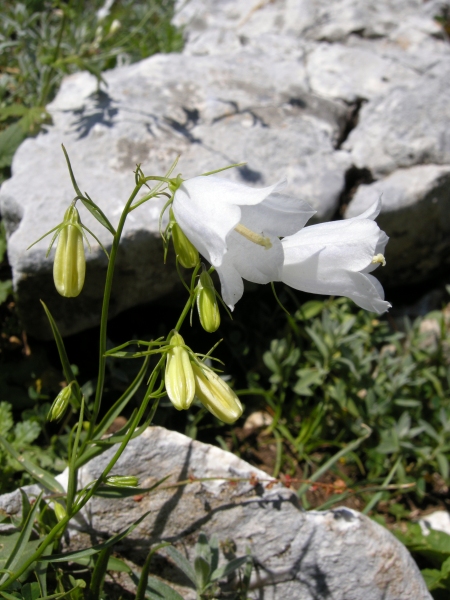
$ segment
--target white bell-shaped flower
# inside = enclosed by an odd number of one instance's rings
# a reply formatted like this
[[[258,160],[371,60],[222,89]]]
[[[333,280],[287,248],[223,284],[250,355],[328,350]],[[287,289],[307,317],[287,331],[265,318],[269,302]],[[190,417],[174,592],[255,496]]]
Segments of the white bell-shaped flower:
[[[349,219],[318,224],[303,228],[295,234],[283,239],[284,260],[281,279],[284,283],[298,290],[317,294],[345,296],[352,299],[358,306],[373,312],[382,313],[389,309],[391,305],[384,300],[384,290],[376,278],[369,274],[378,266],[385,263],[383,253],[388,240],[387,236],[374,221],[381,208],[380,200],[359,216]]]
[[[243,278],[255,283],[264,284],[279,279],[283,262],[283,250],[279,237],[289,235],[300,229],[315,212],[306,202],[278,193],[285,183],[280,183],[264,188],[253,188],[214,176],[200,176],[183,182],[175,193],[172,208],[177,222],[188,239],[197,249],[217,270],[221,283],[222,299],[232,309],[243,293]]]

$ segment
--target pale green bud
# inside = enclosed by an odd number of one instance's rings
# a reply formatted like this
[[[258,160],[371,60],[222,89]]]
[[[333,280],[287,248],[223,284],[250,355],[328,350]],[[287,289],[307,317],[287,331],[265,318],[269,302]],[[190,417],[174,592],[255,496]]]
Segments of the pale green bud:
[[[165,376],[165,384],[167,393],[169,398],[175,407],[179,410],[188,409],[193,402],[195,391],[195,381],[191,363],[188,351],[184,347],[184,340],[178,333],[174,333],[170,340],[171,347],[167,353]]]
[[[118,19],[114,19],[111,24],[109,31],[109,35],[113,35],[122,27],[121,23]]]
[[[57,290],[62,296],[69,297],[75,297],[79,295],[83,287],[85,276],[85,256],[83,242],[83,236],[81,228],[81,223],[78,211],[74,206],[70,206],[65,213],[64,220],[58,238],[53,270],[54,282]]]
[[[177,255],[179,263],[185,268],[193,268],[199,263],[199,254],[197,250],[188,239],[176,221],[172,209],[170,212],[170,218],[172,222],[172,238],[176,255]]]
[[[56,518],[59,523],[67,514],[65,508],[59,503],[55,501],[54,500],[53,506]]]
[[[204,269],[199,278],[199,283],[197,289],[197,307],[201,324],[205,331],[212,333],[217,330],[220,324],[220,313],[213,282],[208,272]]]
[[[134,476],[122,476],[116,475],[114,476],[108,476],[105,480],[105,484],[114,486],[119,487],[137,487],[139,483],[138,477]]]
[[[200,366],[193,363],[192,368],[194,373],[196,389],[195,393],[198,398],[209,411],[215,416],[226,423],[231,424],[237,420],[242,414],[243,408],[238,397],[223,379],[218,376],[214,371],[205,365]]]
[[[50,409],[47,417],[48,421],[60,420],[64,414],[66,410],[70,400],[72,394],[71,385],[70,384],[61,390],[55,399]]]

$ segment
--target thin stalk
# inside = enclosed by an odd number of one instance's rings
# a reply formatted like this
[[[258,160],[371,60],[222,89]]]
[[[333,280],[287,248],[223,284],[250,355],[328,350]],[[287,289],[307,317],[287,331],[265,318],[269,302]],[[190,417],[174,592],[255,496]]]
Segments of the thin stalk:
[[[79,419],[74,444],[73,444],[70,458],[68,482],[66,502],[66,513],[71,513],[73,502],[76,492],[78,475],[78,471],[75,466],[83,423],[85,402],[84,400],[84,396],[82,396],[81,406]]]
[[[105,285],[101,316],[100,328],[99,351],[99,361],[98,378],[92,418],[90,421],[88,434],[86,440],[88,441],[91,439],[100,409],[105,377],[106,358],[105,354],[106,350],[107,324],[109,307],[116,257],[121,237],[130,206],[144,183],[142,179],[135,187],[124,208],[114,237],[109,259]]]
[[[132,423],[126,436],[111,460],[98,479],[90,489],[86,495],[73,505],[72,511],[65,516],[49,533],[44,539],[39,547],[26,562],[22,564],[21,568],[16,572],[0,587],[0,591],[7,589],[9,585],[19,578],[29,567],[41,557],[44,551],[57,537],[61,531],[63,531],[69,522],[86,504],[95,493],[105,478],[112,469],[123,452],[134,432],[134,427]],[[153,389],[165,357],[161,357],[154,370],[145,396],[140,408],[134,420],[134,424],[136,427],[144,413],[151,396]]]

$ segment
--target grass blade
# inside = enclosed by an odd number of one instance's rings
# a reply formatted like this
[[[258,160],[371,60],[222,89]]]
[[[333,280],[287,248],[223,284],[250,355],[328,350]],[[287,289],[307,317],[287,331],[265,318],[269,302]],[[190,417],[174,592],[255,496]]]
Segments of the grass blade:
[[[371,435],[372,431],[373,430],[369,429],[368,433],[347,445],[338,452],[327,461],[309,478],[309,482],[301,485],[297,492],[298,497],[300,498],[304,495],[314,482],[318,479],[327,471],[341,458],[350,452],[354,451],[359,445]]]
[[[41,497],[42,497],[42,492],[41,492],[29,513],[24,525],[24,526],[14,547],[3,568],[7,571],[13,572],[23,558],[25,550],[32,532],[34,524],[35,516],[38,510]],[[10,575],[6,571],[0,581],[0,585],[6,581]]]
[[[94,555],[115,544],[131,533],[148,515],[152,511],[147,511],[136,521],[123,531],[113,536],[104,542],[82,550],[69,552],[65,554],[54,555],[48,558],[43,557],[40,562],[50,562],[54,563],[73,561]]]
[[[145,377],[148,367],[149,357],[146,357],[141,368],[136,377],[129,387],[108,411],[95,429],[93,436],[95,438],[100,438],[106,431],[132,398],[140,386]]]

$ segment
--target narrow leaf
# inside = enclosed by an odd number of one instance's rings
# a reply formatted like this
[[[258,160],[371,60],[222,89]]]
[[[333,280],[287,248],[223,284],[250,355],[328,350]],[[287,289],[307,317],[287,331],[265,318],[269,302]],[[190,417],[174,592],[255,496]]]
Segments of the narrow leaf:
[[[34,464],[33,462],[19,454],[7,441],[4,437],[0,435],[0,442],[11,455],[24,467],[27,472],[35,478],[37,482],[52,492],[65,494],[65,491],[61,484],[49,473],[40,467]]]
[[[364,440],[371,435],[372,431],[373,430],[369,429],[368,433],[361,437],[348,444],[333,456],[327,461],[309,478],[309,482],[301,485],[297,492],[298,497],[301,498],[315,481],[321,477],[325,473],[342,457],[356,449]]]
[[[133,397],[144,380],[148,367],[149,361],[149,357],[146,357],[141,368],[136,377],[129,387],[119,399],[114,404],[108,411],[94,430],[93,438],[100,438],[112,424],[116,418],[120,415],[128,403]]]
[[[248,556],[237,558],[232,560],[222,567],[215,570],[211,575],[211,581],[217,581],[223,578],[237,570],[249,560]]]
[[[151,549],[146,559],[143,567],[141,573],[137,587],[136,596],[135,600],[145,600],[148,582],[148,578],[151,560],[154,554],[160,549],[170,544],[163,542],[152,548]]]
[[[41,299],[41,303],[43,307],[50,324],[52,331],[57,347],[61,363],[64,373],[67,382],[70,383],[72,381],[77,381],[74,374],[66,352],[63,340],[58,328],[48,308],[45,303]],[[79,391],[78,386],[74,386],[74,393],[78,395]],[[78,397],[79,402],[81,402],[81,397]]]
[[[35,517],[39,507],[39,503],[42,496],[42,492],[38,497],[29,513],[25,523],[12,552],[6,562],[3,568],[8,571],[14,571],[24,559],[24,553],[33,529]],[[0,585],[6,581],[9,577],[8,573],[5,573],[0,581]]]
[[[114,228],[109,221],[103,212],[92,200],[85,192],[85,197],[80,195],[80,200],[88,211],[94,216],[98,222],[102,225],[114,236],[116,232]]]
[[[186,558],[177,550],[172,546],[166,547],[166,551],[172,559],[176,564],[195,585],[196,583],[196,575],[194,570],[192,566]]]

